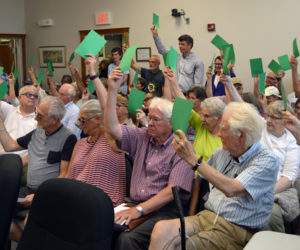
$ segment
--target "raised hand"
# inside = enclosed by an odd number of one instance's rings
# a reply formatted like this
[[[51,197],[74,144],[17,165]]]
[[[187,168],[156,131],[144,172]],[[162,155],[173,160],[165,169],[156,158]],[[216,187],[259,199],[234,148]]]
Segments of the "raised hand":
[[[157,27],[154,25],[152,25],[150,29],[151,33],[152,31],[153,36],[158,36],[158,34]]]
[[[86,64],[89,75],[91,76],[96,74],[96,62],[97,64],[95,56],[91,54],[87,54],[85,55],[89,57],[85,60],[85,64]]]

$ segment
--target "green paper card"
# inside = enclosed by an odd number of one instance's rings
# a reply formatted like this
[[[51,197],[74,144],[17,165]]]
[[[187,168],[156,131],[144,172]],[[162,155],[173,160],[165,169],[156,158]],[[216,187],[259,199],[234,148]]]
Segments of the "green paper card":
[[[233,64],[235,64],[235,55],[233,45],[234,44],[230,44],[226,46],[222,49],[224,50],[226,47],[230,47],[229,58],[228,64],[230,62]]]
[[[157,14],[153,13],[153,24],[158,28],[160,28],[159,21],[159,16]]]
[[[210,67],[213,72],[215,58],[215,53],[214,53],[211,63]]]
[[[136,89],[132,89],[130,95],[129,94],[128,107],[128,112],[135,115],[137,109],[141,109],[143,104],[145,95],[146,93],[142,91]]]
[[[278,59],[280,66],[283,71],[290,70],[291,68],[289,61],[289,58],[287,54],[281,56],[279,56]]]
[[[287,100],[285,92],[285,89],[283,84],[281,80],[281,92],[284,105],[284,109],[287,110]]]
[[[30,66],[32,67],[34,56],[33,52],[31,55],[30,62]]]
[[[15,83],[17,81],[19,74],[19,72],[15,69],[14,73]]]
[[[250,59],[250,64],[252,77],[256,77],[260,74],[263,73],[263,67],[262,58],[256,58],[254,59]]]
[[[273,60],[269,63],[268,67],[270,70],[276,74],[277,77],[278,75],[278,71],[281,70],[282,70],[282,69],[278,63],[274,60]]]
[[[0,65],[0,78],[3,72],[4,67],[1,67]]]
[[[39,73],[37,81],[38,85],[41,85],[41,82],[45,74],[44,70],[41,69]]]
[[[223,38],[218,35],[216,35],[211,42],[214,46],[215,45],[218,49],[223,50],[223,47],[228,45],[230,44],[223,39]]]
[[[72,62],[75,57],[75,53],[73,52],[70,57],[69,60],[69,62]]]
[[[13,60],[10,73],[13,72],[14,72],[14,62]]]
[[[139,73],[139,69],[137,69],[135,74],[134,81],[133,79],[134,86],[137,86],[138,78]]]
[[[93,30],[91,30],[84,39],[79,45],[76,49],[75,52],[79,55],[85,59],[87,58],[86,54],[91,54],[95,56],[98,54],[98,53],[106,43],[107,42],[103,37]]]
[[[185,99],[183,99],[176,97],[175,100],[173,107],[172,114],[171,122],[172,126],[174,132],[179,129],[183,131],[186,134],[191,113],[193,106],[193,102]]]
[[[132,59],[135,52],[138,46],[138,44],[134,45],[128,48],[125,53],[124,53],[120,63],[119,67],[122,72],[128,71],[130,68]]]
[[[166,67],[171,67],[175,73],[177,69],[177,65],[178,53],[173,47],[174,46],[171,46],[169,51],[167,51],[169,52],[163,55],[164,61]]]
[[[223,64],[223,73],[226,75],[230,75],[230,73],[227,67],[229,63],[231,54],[232,47],[228,45],[229,46],[225,46],[223,50],[224,59]]]
[[[8,94],[8,88],[6,82],[7,81],[3,81],[1,85],[0,86],[0,99],[1,101],[7,92]]]
[[[293,53],[296,58],[299,57],[300,53],[299,55],[299,52],[297,44],[297,39],[296,37],[293,41]]]
[[[92,93],[95,91],[95,88],[92,80],[90,80],[87,87],[89,92]]]
[[[129,37],[129,33],[129,32],[125,34],[127,34],[125,44],[128,45]]]
[[[47,63],[47,67],[49,72],[50,77],[53,77],[53,70],[52,61],[49,60]]]
[[[260,95],[263,94],[265,94],[265,82],[266,74],[267,73],[263,72],[259,74],[259,91]]]

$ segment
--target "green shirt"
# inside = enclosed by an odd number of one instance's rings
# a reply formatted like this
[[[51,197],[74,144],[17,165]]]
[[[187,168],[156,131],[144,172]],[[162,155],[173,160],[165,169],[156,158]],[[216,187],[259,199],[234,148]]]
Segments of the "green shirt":
[[[222,145],[221,139],[218,137],[214,137],[203,125],[202,120],[199,114],[197,114],[193,109],[192,111],[189,122],[190,126],[195,129],[195,140],[193,145],[196,153],[199,157],[203,155],[203,161],[207,161],[217,148],[221,147]]]

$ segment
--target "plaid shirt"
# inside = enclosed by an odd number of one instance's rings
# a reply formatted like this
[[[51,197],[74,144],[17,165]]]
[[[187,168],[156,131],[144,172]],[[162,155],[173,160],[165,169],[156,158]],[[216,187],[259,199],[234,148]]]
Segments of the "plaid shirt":
[[[122,142],[121,149],[130,153],[133,157],[133,170],[131,179],[130,198],[136,201],[145,201],[152,197],[169,185],[175,185],[179,187],[181,191],[180,194],[182,200],[188,200],[194,173],[189,165],[177,155],[172,145],[172,141],[174,137],[174,133],[161,145],[156,145],[152,137],[149,136],[146,128],[139,128],[124,126],[122,124]]]

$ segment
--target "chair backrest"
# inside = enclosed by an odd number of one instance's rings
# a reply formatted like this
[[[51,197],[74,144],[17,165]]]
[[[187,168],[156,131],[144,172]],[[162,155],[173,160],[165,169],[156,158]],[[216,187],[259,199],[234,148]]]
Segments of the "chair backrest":
[[[52,179],[41,184],[36,193],[31,206],[28,221],[26,225],[21,239],[18,246],[17,250],[53,250],[83,250],[110,249],[113,231],[114,214],[112,203],[108,195],[98,188],[92,185],[72,179]]]
[[[22,163],[21,159],[19,155],[13,154],[5,154],[0,156],[0,249],[3,249],[5,244],[6,244],[9,230],[11,221],[16,203],[19,191],[21,181],[22,169]]]

